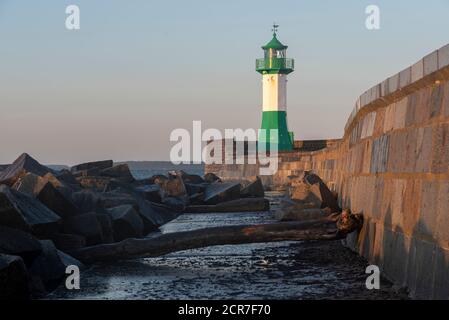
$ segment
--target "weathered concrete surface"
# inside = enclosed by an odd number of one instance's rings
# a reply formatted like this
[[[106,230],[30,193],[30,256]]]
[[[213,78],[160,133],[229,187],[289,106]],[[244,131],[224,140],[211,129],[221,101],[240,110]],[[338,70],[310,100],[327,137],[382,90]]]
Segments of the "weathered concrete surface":
[[[350,250],[342,246],[341,241],[308,243],[290,242],[228,246],[219,246],[179,252],[161,257],[122,262],[112,265],[97,265],[81,274],[81,290],[69,292],[62,286],[47,298],[51,299],[235,299],[406,299],[406,294],[396,291],[388,281],[381,279],[381,290],[367,290],[365,286],[366,274],[365,275],[366,261]],[[271,212],[237,213],[225,214],[183,215],[163,227],[163,232],[174,232],[214,226],[269,222],[275,218]],[[274,209],[277,205],[279,194],[268,194]]]
[[[290,175],[298,175],[305,170],[312,170],[320,176],[332,190],[338,193],[340,206],[349,208],[354,212],[363,212],[366,222],[359,236],[355,235],[347,244],[371,261],[379,265],[384,274],[399,285],[408,287],[413,297],[425,299],[449,299],[449,100],[449,44],[423,58],[417,63],[368,90],[359,97],[346,125],[343,139],[328,148],[312,152],[293,152],[280,154],[278,171],[274,176],[262,177],[266,186],[282,187]],[[245,178],[258,173],[258,165],[228,165],[206,165],[206,172],[224,173]]]

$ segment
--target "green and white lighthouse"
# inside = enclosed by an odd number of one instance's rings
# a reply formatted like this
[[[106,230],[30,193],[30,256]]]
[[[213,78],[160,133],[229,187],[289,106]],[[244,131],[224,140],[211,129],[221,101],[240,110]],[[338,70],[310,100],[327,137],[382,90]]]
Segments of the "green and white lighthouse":
[[[273,24],[273,39],[261,48],[264,50],[264,58],[256,60],[256,71],[262,74],[263,90],[263,107],[262,122],[261,129],[266,129],[266,134],[259,134],[259,144],[265,145],[270,142],[277,144],[279,151],[288,151],[293,149],[293,133],[288,131],[287,120],[287,75],[294,71],[294,60],[286,57],[286,52],[287,46],[282,44],[277,38],[277,31],[278,25]],[[278,129],[278,136],[270,136],[270,129]]]

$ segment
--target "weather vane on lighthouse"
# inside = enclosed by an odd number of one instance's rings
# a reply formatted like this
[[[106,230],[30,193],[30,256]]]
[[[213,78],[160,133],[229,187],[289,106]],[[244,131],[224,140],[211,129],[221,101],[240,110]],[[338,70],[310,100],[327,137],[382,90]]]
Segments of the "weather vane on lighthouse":
[[[293,149],[294,140],[293,133],[288,131],[287,120],[287,75],[294,71],[294,60],[286,57],[286,52],[287,46],[283,45],[277,38],[277,31],[279,26],[275,22],[273,25],[273,39],[261,48],[264,50],[264,58],[256,59],[256,71],[262,74],[263,90],[263,105],[262,122],[261,129],[265,129],[265,133],[259,135],[259,145],[262,146],[269,144],[276,144],[279,151],[288,151]],[[271,130],[277,130],[277,134],[271,134]]]
[[[278,27],[280,26],[275,23],[273,23],[273,29],[272,29],[274,37],[276,35]]]

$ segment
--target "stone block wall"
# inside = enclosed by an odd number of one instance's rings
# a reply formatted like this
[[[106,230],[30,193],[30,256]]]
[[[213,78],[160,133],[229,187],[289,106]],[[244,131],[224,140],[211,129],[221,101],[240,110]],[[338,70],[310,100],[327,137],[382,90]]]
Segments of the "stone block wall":
[[[327,140],[316,140],[294,141],[294,150],[290,152],[279,152],[278,157],[278,167],[277,172],[273,175],[268,176],[260,175],[260,166],[257,160],[252,165],[247,156],[243,158],[243,164],[237,164],[236,148],[235,147],[236,143],[234,140],[234,147],[228,149],[225,147],[226,141],[222,140],[222,164],[209,164],[205,166],[205,173],[212,172],[219,176],[224,180],[252,179],[257,176],[260,176],[264,185],[267,190],[277,190],[281,191],[286,190],[289,184],[289,176],[300,175],[304,169],[311,169],[312,159],[312,151],[320,150],[334,146],[340,143],[341,139],[331,139]],[[225,164],[229,163],[229,159],[232,159],[233,164]]]
[[[288,185],[288,175],[300,174],[304,170],[313,170],[323,178],[331,188],[338,192],[341,207],[348,207],[354,212],[363,212],[365,220],[361,233],[351,235],[346,241],[348,245],[380,267],[384,275],[400,286],[407,287],[412,297],[428,299],[449,299],[449,45],[428,55],[415,64],[368,90],[359,97],[345,127],[345,133],[343,139],[322,150],[310,152],[297,151],[280,155],[279,171],[276,175],[263,178],[265,184],[279,189]],[[236,179],[257,173],[257,164],[250,168],[235,164],[233,168],[206,166],[206,171],[228,174],[233,171]]]

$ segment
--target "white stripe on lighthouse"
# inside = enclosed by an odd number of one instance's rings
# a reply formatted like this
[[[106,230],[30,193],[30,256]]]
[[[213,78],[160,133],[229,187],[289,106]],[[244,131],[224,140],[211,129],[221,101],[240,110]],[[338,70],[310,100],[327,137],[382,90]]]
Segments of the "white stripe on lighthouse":
[[[287,76],[284,74],[263,74],[263,111],[286,111],[286,90]]]

